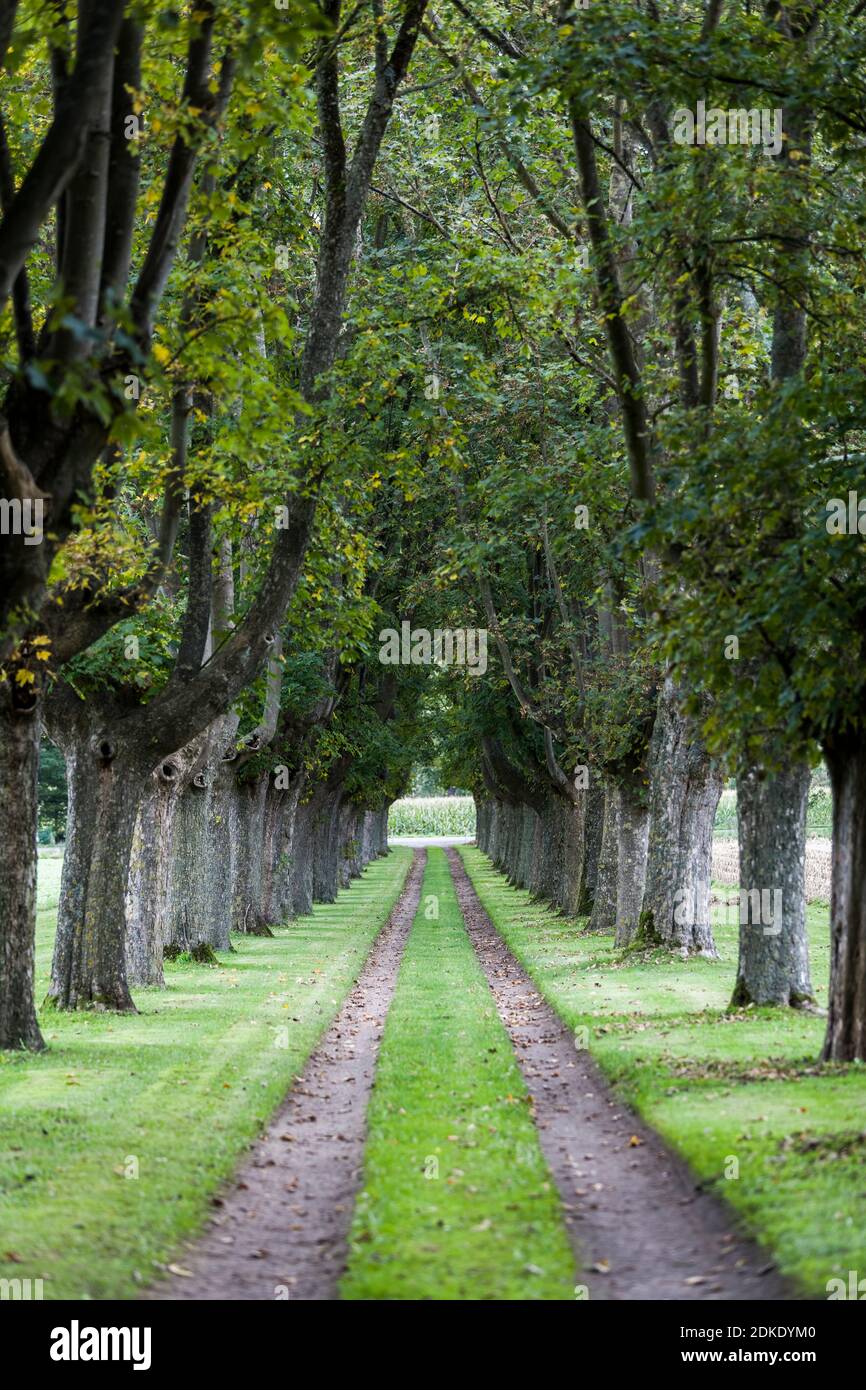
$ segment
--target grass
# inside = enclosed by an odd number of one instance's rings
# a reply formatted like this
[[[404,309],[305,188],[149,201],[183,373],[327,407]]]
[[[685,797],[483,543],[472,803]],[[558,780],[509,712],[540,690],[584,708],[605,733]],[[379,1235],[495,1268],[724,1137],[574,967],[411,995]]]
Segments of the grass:
[[[354,1214],[349,1265],[340,1290],[342,1298],[374,1300],[557,1300],[574,1298],[574,1262],[553,1182],[539,1146],[525,1088],[512,1049],[466,932],[443,850],[430,850],[420,905],[400,969],[397,988],[387,1019],[370,1107],[364,1183]],[[437,901],[439,918],[427,918]]]
[[[269,938],[235,937],[235,951],[217,966],[166,965],[167,990],[137,990],[138,1016],[50,1013],[41,1020],[49,1049],[44,1055],[4,1054],[0,1065],[0,1277],[43,1279],[45,1298],[129,1298],[152,1279],[205,1218],[209,1200],[276,1107],[355,980],[372,943],[396,901],[411,860],[411,851],[397,848],[387,859],[377,861],[332,905],[319,905]],[[37,998],[47,987],[60,863],[41,860]]]
[[[789,1010],[753,1009],[727,1013],[736,968],[737,932],[733,914],[718,909],[715,935],[720,961],[686,960],[659,952],[620,958],[610,938],[581,933],[581,927],[508,885],[476,847],[462,847],[461,853],[485,908],[542,993],[571,1028],[586,1028],[591,1052],[623,1095],[687,1158],[697,1175],[736,1208],[753,1234],[770,1248],[781,1268],[812,1296],[825,1297],[827,1281],[854,1269],[866,1274],[866,1067],[817,1067],[825,1025],[824,1018]],[[819,1000],[826,1003],[829,948],[826,905],[811,905],[808,916],[813,974]]]
[[[475,806],[473,798],[469,796],[444,797],[418,797],[406,798],[395,801],[390,808],[388,829],[391,836],[472,836],[475,832]]]

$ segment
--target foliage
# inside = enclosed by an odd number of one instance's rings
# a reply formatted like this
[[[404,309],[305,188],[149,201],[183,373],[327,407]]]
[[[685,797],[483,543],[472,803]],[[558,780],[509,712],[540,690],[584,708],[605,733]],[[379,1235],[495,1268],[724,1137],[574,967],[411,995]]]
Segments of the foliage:
[[[67,814],[67,787],[65,761],[58,748],[47,740],[43,739],[40,750],[38,794],[39,800],[39,824],[50,831],[50,836],[56,839],[60,835],[65,835]]]

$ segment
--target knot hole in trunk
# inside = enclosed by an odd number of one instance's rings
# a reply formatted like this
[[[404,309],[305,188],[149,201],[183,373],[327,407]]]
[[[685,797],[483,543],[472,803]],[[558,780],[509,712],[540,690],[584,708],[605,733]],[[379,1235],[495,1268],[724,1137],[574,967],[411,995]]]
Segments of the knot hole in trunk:
[[[91,748],[96,757],[104,763],[112,762],[117,756],[117,746],[110,738],[105,735],[96,735],[91,741]]]

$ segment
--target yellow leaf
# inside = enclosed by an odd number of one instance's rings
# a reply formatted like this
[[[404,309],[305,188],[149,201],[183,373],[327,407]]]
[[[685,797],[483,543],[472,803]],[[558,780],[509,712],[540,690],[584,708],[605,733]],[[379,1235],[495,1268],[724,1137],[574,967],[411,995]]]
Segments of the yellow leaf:
[[[24,668],[19,668],[15,674],[16,683],[23,686],[28,684],[35,683],[35,675],[31,670]]]

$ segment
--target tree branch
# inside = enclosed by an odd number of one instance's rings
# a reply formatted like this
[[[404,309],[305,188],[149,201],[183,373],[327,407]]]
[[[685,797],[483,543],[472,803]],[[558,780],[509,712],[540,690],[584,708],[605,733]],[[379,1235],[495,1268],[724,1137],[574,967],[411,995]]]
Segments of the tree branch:
[[[37,155],[0,224],[0,310],[11,295],[13,285],[49,213],[76,170],[90,128],[99,106],[101,75],[114,50],[125,8],[125,0],[102,0],[89,7],[74,70],[60,95],[54,119]]]

